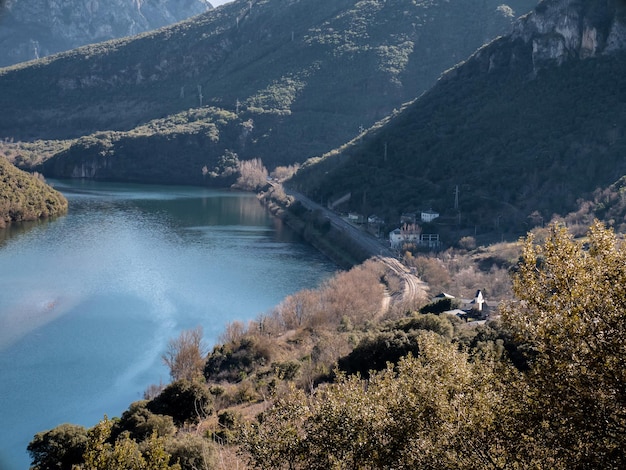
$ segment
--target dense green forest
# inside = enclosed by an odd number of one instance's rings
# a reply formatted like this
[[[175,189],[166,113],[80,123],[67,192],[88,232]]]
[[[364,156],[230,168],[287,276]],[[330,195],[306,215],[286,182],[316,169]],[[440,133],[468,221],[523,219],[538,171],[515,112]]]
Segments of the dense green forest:
[[[12,222],[31,221],[62,214],[67,211],[68,204],[64,196],[47,185],[40,176],[30,174],[16,168],[5,159],[0,156],[0,230]]]
[[[29,446],[34,469],[56,468],[123,469],[200,468],[383,468],[492,469],[519,468],[623,468],[626,442],[625,348],[626,331],[622,317],[626,302],[622,286],[626,281],[626,251],[621,238],[597,222],[583,239],[574,239],[563,226],[554,225],[526,238],[512,276],[516,301],[504,302],[486,325],[473,326],[447,314],[424,314],[412,309],[393,309],[381,315],[380,302],[386,288],[380,282],[388,275],[374,260],[339,275],[317,291],[302,291],[250,324],[230,323],[217,346],[204,355],[201,329],[188,331],[172,341],[164,357],[174,381],[165,387],[154,386],[146,392],[146,399],[132,404],[120,418],[106,419],[90,429],[68,424],[37,434]]]
[[[293,185],[319,200],[332,201],[351,191],[350,208],[366,214],[375,213],[397,221],[401,213],[433,208],[446,216],[450,226],[460,225],[473,233],[504,227],[516,237],[533,227],[540,220],[549,221],[554,214],[564,215],[577,209],[579,198],[591,199],[594,190],[610,186],[626,173],[623,156],[626,151],[626,134],[623,127],[626,115],[624,77],[626,73],[626,61],[623,54],[576,61],[542,70],[535,79],[528,79],[528,70],[503,69],[486,74],[479,71],[480,57],[472,58],[444,77],[428,92],[364,136],[320,159],[313,159],[294,178]],[[460,194],[455,208],[455,190]],[[494,49],[500,45],[497,41],[489,47]],[[534,220],[528,216],[535,212]]]

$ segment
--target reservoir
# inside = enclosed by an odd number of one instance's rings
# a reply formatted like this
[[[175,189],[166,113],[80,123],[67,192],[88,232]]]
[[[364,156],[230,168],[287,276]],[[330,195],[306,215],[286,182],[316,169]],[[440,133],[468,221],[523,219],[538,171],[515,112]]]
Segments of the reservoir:
[[[169,383],[169,372],[160,359],[170,339],[177,337],[182,330],[203,326],[205,343],[212,348],[228,322],[251,320],[300,289],[317,287],[338,268],[265,211],[253,194],[185,187],[151,186],[83,181],[52,181],[53,185],[70,200],[69,214],[53,220],[0,230],[0,422],[0,470],[27,470],[30,460],[25,448],[35,433],[68,422],[91,427],[106,415],[119,417],[132,401],[140,400],[149,384]]]

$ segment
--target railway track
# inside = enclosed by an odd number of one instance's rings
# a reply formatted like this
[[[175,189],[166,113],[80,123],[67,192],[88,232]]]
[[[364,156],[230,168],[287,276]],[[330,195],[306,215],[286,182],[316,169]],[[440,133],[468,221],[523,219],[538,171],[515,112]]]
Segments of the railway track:
[[[394,305],[412,306],[427,300],[428,298],[428,285],[418,277],[410,272],[410,270],[396,258],[390,257],[377,256],[378,261],[384,264],[390,273],[398,278],[401,288],[399,291],[391,293],[391,303]]]
[[[369,233],[364,231],[345,220],[337,214],[296,191],[284,188],[285,192],[305,206],[308,210],[321,212],[327,218],[334,228],[343,232],[351,238],[355,243],[380,262],[384,264],[390,274],[397,277],[399,281],[400,289],[396,292],[390,292],[390,306],[413,306],[428,299],[428,285],[418,277],[411,273],[409,269],[396,258],[394,252]]]

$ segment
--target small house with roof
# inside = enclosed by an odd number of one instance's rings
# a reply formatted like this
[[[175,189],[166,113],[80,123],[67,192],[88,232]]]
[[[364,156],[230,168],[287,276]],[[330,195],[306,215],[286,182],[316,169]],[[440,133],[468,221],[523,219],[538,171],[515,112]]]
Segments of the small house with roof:
[[[360,224],[364,224],[365,217],[361,214],[354,212],[350,212],[348,215],[348,221],[352,223]]]
[[[437,249],[440,245],[440,241],[439,234],[427,234],[421,233],[419,243],[422,246],[426,246],[431,249]]]
[[[376,215],[370,215],[367,220],[368,220],[368,224],[377,225],[382,225],[384,222],[384,220],[378,216]]]
[[[484,320],[488,315],[489,309],[486,308],[487,304],[481,290],[477,290],[474,298],[468,299],[458,299],[459,307],[443,312],[447,314],[455,315],[466,320],[469,318],[479,319]],[[442,292],[433,298],[433,302],[447,300],[452,301],[456,300],[455,297],[449,294]]]
[[[481,318],[485,318],[487,313],[486,304],[482,291],[480,289],[476,291],[474,298],[468,299],[461,299],[461,307],[469,316]]]
[[[431,222],[440,216],[439,212],[434,211],[430,208],[429,210],[421,212],[421,221],[427,223]]]
[[[391,249],[400,249],[404,244],[409,243],[419,243],[419,233],[409,233],[404,231],[399,228],[397,228],[389,233],[389,241]]]

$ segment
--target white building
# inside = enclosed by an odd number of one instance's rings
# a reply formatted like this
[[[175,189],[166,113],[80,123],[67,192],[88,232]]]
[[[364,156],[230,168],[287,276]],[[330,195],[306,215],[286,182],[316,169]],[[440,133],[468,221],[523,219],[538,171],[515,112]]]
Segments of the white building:
[[[431,209],[429,209],[429,210],[421,212],[421,221],[426,223],[431,222],[440,216],[441,215],[437,212],[436,212]]]
[[[419,243],[420,237],[420,231],[413,231],[405,230],[398,228],[389,233],[389,237],[390,247],[393,249],[400,249],[404,244],[409,243]]]

